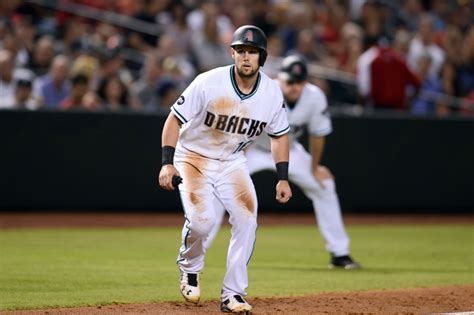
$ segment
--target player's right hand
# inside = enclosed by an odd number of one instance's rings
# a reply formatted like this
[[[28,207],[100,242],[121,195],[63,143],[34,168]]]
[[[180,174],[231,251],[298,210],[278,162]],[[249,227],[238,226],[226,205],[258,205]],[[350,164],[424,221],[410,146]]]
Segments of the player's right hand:
[[[276,189],[276,200],[281,203],[287,203],[292,196],[292,192],[288,181],[284,180],[280,180],[277,184]]]
[[[172,164],[168,164],[163,166],[162,165],[159,176],[159,183],[160,187],[166,190],[174,190],[173,181],[173,176],[180,176],[179,172],[176,169]]]

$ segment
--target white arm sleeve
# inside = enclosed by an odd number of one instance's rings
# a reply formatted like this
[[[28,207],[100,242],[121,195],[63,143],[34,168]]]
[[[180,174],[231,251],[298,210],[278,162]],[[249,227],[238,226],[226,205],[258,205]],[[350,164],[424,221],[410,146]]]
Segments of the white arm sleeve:
[[[265,127],[265,131],[267,132],[269,136],[276,137],[277,137],[289,132],[290,128],[290,127],[287,116],[285,105],[282,98],[281,97],[280,102],[281,106],[277,109],[275,113],[271,122]]]
[[[183,124],[188,122],[193,118],[200,112],[204,105],[203,98],[203,91],[200,87],[202,79],[202,75],[196,77],[193,81],[186,89],[174,104],[172,105],[171,110],[174,114]]]

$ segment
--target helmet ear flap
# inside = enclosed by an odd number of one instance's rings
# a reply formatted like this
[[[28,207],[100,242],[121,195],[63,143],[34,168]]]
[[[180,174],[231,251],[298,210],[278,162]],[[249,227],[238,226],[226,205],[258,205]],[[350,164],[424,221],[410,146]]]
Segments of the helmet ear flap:
[[[267,54],[266,50],[261,49],[260,51],[259,58],[259,66],[263,67],[264,64],[267,58]]]

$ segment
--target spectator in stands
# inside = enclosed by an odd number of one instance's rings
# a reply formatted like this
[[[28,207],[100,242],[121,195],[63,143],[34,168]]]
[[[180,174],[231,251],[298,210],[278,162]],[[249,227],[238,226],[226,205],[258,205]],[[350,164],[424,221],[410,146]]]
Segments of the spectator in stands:
[[[158,49],[163,56],[164,59],[163,64],[163,68],[165,72],[170,73],[172,72],[176,80],[180,81],[180,85],[186,86],[193,80],[196,75],[196,69],[185,54],[179,53],[178,48],[176,44],[176,40],[171,36],[167,34],[163,34],[159,40]]]
[[[454,97],[457,95],[457,88],[456,83],[457,79],[455,65],[448,61],[445,61],[441,67],[440,78],[441,83],[442,87],[443,97],[440,101],[437,106],[437,114],[441,116],[446,115],[458,109],[454,101]]]
[[[243,25],[258,25],[253,22],[252,23],[252,18],[255,12],[254,10],[250,11],[250,13],[245,4],[237,4],[237,6],[233,7],[232,8],[229,13],[230,17],[231,17],[231,21],[234,26]],[[262,28],[261,26],[260,24],[260,28]],[[270,34],[268,33],[266,32],[266,34]],[[268,11],[268,6],[267,9]]]
[[[102,106],[102,102],[99,96],[92,90],[88,90],[82,99],[82,107],[87,110],[93,111],[97,111],[103,109]]]
[[[323,46],[327,48],[328,54],[332,60],[343,53],[346,37],[345,39],[342,33],[343,26],[345,26],[348,21],[348,13],[343,6],[337,1],[326,2],[326,10],[322,10],[325,14],[320,14],[319,18],[321,21],[321,29],[318,34],[318,38]]]
[[[283,52],[284,45],[282,42],[281,38],[278,33],[273,33],[267,37],[267,53],[268,55],[265,63],[265,67],[261,68],[263,72],[273,79],[277,78],[281,65],[281,59]]]
[[[16,62],[16,66],[22,68],[28,66],[33,51],[34,45],[34,40],[37,32],[35,27],[30,16],[17,14],[11,17],[12,29],[17,42]]]
[[[145,0],[136,2],[144,3],[140,5],[141,9],[138,13],[133,16],[135,18],[145,23],[149,23],[147,29],[150,31],[147,33],[142,33],[135,31],[129,31],[128,33],[127,40],[128,44],[131,48],[143,53],[147,52],[155,48],[161,32],[159,30],[157,17],[158,19],[159,12],[163,10],[167,6],[170,1],[168,0]]]
[[[192,43],[193,51],[195,55],[199,72],[203,72],[217,67],[226,65],[231,63],[232,61],[228,52],[228,46],[221,42],[217,22],[217,15],[207,14],[205,17],[203,30],[195,35]]]
[[[188,10],[182,1],[172,1],[168,8],[169,14],[160,14],[160,23],[164,28],[164,33],[170,36],[175,39],[176,48],[179,54],[185,54],[188,58],[191,56],[191,52],[192,32],[188,27],[186,21]]]
[[[453,24],[461,30],[461,32],[466,33],[473,24],[473,17],[474,13],[473,11],[474,9],[472,1],[468,0],[458,0],[453,13],[449,22]]]
[[[3,49],[11,51],[15,53],[16,53],[16,47],[11,47],[16,45],[14,45],[14,36],[11,29],[6,20],[1,19],[0,17],[0,49],[4,50]]]
[[[101,57],[104,51],[99,47],[101,43],[97,43],[93,44],[90,42],[90,38],[88,38],[82,42],[77,43],[76,52],[71,56],[71,60],[72,60],[70,69],[69,78],[79,73],[85,74],[92,82],[93,86],[98,82],[99,78],[99,70],[101,61],[107,58]]]
[[[463,51],[463,36],[460,30],[456,27],[452,25],[449,25],[444,33],[442,40],[442,47],[446,55],[446,60],[453,63],[457,67],[463,63],[463,53],[459,53]]]
[[[393,50],[400,58],[406,61],[409,49],[411,37],[409,32],[404,29],[400,29],[395,32],[394,40],[392,45],[393,49]]]
[[[14,94],[15,93],[14,76],[13,77],[15,67],[13,54],[9,51],[4,49],[0,51],[0,98],[6,102],[6,100],[13,100]]]
[[[317,50],[315,37],[311,29],[304,29],[299,31],[297,37],[297,42],[295,48],[288,51],[287,55],[295,55],[295,54],[299,55],[309,62],[321,61],[321,53]]]
[[[418,63],[418,68],[417,75],[421,82],[421,90],[418,94],[414,100],[412,104],[412,112],[416,114],[423,114],[423,115],[436,113],[438,109],[438,105],[440,106],[444,106],[441,99],[442,91],[442,87],[441,82],[437,76],[429,76],[429,70],[431,62],[431,56],[427,53],[419,57]]]
[[[102,109],[110,111],[121,111],[130,108],[128,96],[128,91],[125,85],[121,80],[119,76],[105,77],[100,83],[98,88],[97,93],[101,100],[102,104]]]
[[[20,78],[15,80],[15,90],[14,101],[11,105],[11,109],[21,109],[34,110],[38,108],[38,102],[33,98],[32,91],[32,79],[28,78]]]
[[[296,47],[300,36],[299,34],[301,30],[306,29],[310,30],[310,34],[300,35],[306,38],[310,37],[313,42],[315,37],[311,30],[312,30],[312,17],[311,12],[308,12],[308,8],[302,3],[298,2],[288,7],[288,8],[285,12],[285,23],[279,27],[279,32],[283,42],[285,44],[284,51],[284,55],[288,55],[294,53],[299,54],[297,47]],[[299,39],[302,40],[303,38]]]
[[[451,96],[455,96],[458,95],[457,85],[456,84],[457,80],[456,73],[456,69],[453,63],[446,61],[442,66],[440,76],[442,81],[443,89],[444,93]]]
[[[278,23],[276,16],[278,13],[274,11],[275,5],[286,6],[286,5],[283,1],[278,4],[278,1],[264,0],[251,0],[251,8],[249,11],[248,7],[249,5],[244,2],[240,2],[245,6],[247,10],[247,14],[250,21],[249,23],[241,24],[234,23],[234,27],[236,28],[241,25],[255,25],[261,28],[264,32],[268,36],[277,31]],[[296,1],[292,1],[290,7],[297,6],[299,2]]]
[[[50,67],[52,61],[54,57],[54,41],[52,37],[48,36],[44,36],[38,40],[34,47],[33,54],[29,67],[35,74],[36,76],[40,76],[45,75],[48,71]]]
[[[408,98],[406,94],[407,87],[413,87],[417,91],[422,84],[415,74],[411,71],[403,60],[396,55],[388,45],[388,40],[385,44],[383,40],[379,45],[377,55],[372,62],[370,66],[371,87],[370,90],[370,100],[375,108],[396,109],[407,109],[408,105]]]
[[[58,55],[52,61],[49,73],[37,79],[34,84],[34,93],[43,107],[53,109],[57,109],[62,101],[69,95],[70,89],[70,84],[68,77],[70,66],[70,62],[68,57],[64,55]]]
[[[410,44],[407,60],[410,69],[416,70],[417,66],[416,63],[420,56],[426,52],[430,55],[432,62],[429,71],[429,76],[437,76],[445,59],[445,53],[438,45],[434,43],[433,22],[432,18],[427,14],[423,14],[420,18],[419,28],[416,36],[412,40]]]
[[[357,67],[357,61],[362,53],[363,51],[363,44],[362,37],[363,33],[360,27],[353,23],[346,23],[343,27],[341,31],[342,41],[344,44],[344,49],[341,55],[339,55],[339,63],[338,68],[343,71],[355,74]]]
[[[14,92],[10,97],[4,97],[0,98],[0,109],[28,109],[32,110],[38,108],[38,104],[36,100],[32,97],[32,84],[34,77],[34,73],[27,69],[16,69],[14,72],[14,78],[13,82]]]
[[[133,77],[129,69],[125,67],[124,59],[121,53],[121,47],[116,47],[112,49],[105,48],[100,51],[99,55],[99,59],[100,67],[97,69],[95,78],[94,86],[97,86],[99,82],[106,78],[114,76],[119,76],[122,82],[128,86],[133,82]]]
[[[459,96],[464,97],[469,97],[472,101],[474,94],[474,26],[472,26],[466,34],[464,41],[462,45],[462,62],[458,69],[458,84]]]
[[[147,55],[145,63],[141,70],[140,78],[132,84],[130,91],[131,99],[130,99],[132,107],[136,109],[142,109],[148,111],[152,111],[159,106],[159,100],[155,92],[155,89],[160,79],[163,75],[163,56],[157,52],[155,53],[151,53]]]
[[[217,25],[217,34],[219,41],[225,44],[230,44],[234,30],[234,26],[228,16],[222,14],[218,1],[201,1],[199,7],[189,13],[186,18],[188,27],[191,31],[193,39],[197,36],[202,37],[209,19],[211,18]]]
[[[364,39],[370,39],[369,42],[363,44],[366,48],[370,47],[373,38],[377,38],[384,35],[383,18],[383,9],[379,0],[368,0],[363,3],[361,10],[360,19],[356,22],[363,28],[365,36]]]
[[[416,32],[419,27],[419,22],[420,16],[423,12],[423,8],[422,4],[420,0],[404,0],[401,8],[400,9],[400,18],[404,26],[411,32]]]
[[[268,34],[268,59],[264,69],[267,74],[273,75],[279,67],[272,68],[272,62],[290,51],[301,55],[323,67],[334,67],[347,72],[356,73],[361,94],[373,100],[371,84],[372,61],[379,55],[379,50],[370,48],[370,41],[383,35],[394,38],[393,53],[407,62],[413,73],[426,65],[424,54],[428,51],[431,67],[422,84],[426,90],[426,78],[440,77],[443,89],[450,97],[473,98],[474,67],[470,50],[472,19],[472,8],[469,1],[417,0],[390,1],[382,0],[296,1],[288,5],[288,1],[254,0],[251,5],[228,0],[221,1],[147,0],[130,1],[88,0],[73,0],[85,5],[127,14],[150,23],[150,33],[136,33],[126,27],[122,29],[113,23],[79,17],[69,13],[58,13],[53,10],[41,10],[40,6],[20,1],[1,1],[0,9],[7,7],[3,22],[0,17],[0,48],[11,51],[16,68],[27,66],[38,74],[33,84],[33,94],[39,96],[46,108],[56,108],[69,92],[68,76],[87,71],[91,88],[96,90],[102,79],[118,75],[130,90],[132,108],[145,110],[158,108],[160,98],[155,94],[160,80],[137,75],[140,68],[150,68],[145,53],[158,49],[162,55],[160,78],[175,82],[179,91],[186,86],[199,72],[230,61],[217,60],[227,48],[235,27],[244,24],[257,24]],[[53,64],[51,60],[53,51],[64,54],[63,58],[69,58],[74,68],[65,72],[64,79],[52,83]],[[92,105],[98,102],[98,96],[88,91],[87,98]],[[0,78],[0,94],[9,85]],[[446,108],[461,101],[450,99],[449,103],[444,102]],[[338,83],[331,81],[329,85],[333,93]],[[361,54],[360,39],[367,50]],[[120,50],[124,45],[135,50]],[[356,102],[352,92],[349,103]],[[146,75],[156,71],[153,65]],[[121,37],[129,31],[133,35]],[[50,64],[49,73],[43,75]]]
[[[156,111],[160,114],[165,115],[169,115],[171,105],[178,99],[180,92],[176,83],[172,80],[168,79],[163,79],[165,80],[161,80],[157,87],[156,92],[159,99],[159,106]]]
[[[90,27],[86,21],[82,17],[72,16],[65,21],[63,26],[60,30],[61,41],[60,39],[58,50],[64,54],[69,56],[74,59],[81,51],[86,46],[88,30]]]
[[[76,74],[71,80],[71,89],[69,94],[67,98],[60,103],[59,108],[63,110],[89,110],[91,109],[84,106],[83,99],[86,94],[89,90],[89,79],[86,75],[82,74]]]

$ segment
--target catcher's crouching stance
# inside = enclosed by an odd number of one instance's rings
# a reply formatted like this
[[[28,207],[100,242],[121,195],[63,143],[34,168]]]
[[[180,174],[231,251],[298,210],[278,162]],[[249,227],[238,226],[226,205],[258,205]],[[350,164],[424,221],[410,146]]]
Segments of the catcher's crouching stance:
[[[205,249],[204,244],[216,221],[215,198],[219,200],[228,210],[232,227],[227,260],[227,268],[221,294],[221,311],[234,313],[249,312],[252,308],[244,299],[248,285],[247,265],[251,257],[255,241],[257,210],[257,197],[249,173],[243,149],[247,147],[264,131],[271,136],[271,149],[279,179],[276,188],[276,199],[285,204],[292,196],[288,180],[289,151],[287,134],[290,129],[283,103],[283,97],[277,84],[259,70],[266,60],[266,37],[262,30],[254,26],[247,25],[239,28],[234,33],[231,51],[234,65],[217,68],[199,75],[190,85],[171,108],[171,112],[165,123],[162,136],[162,166],[159,177],[160,187],[169,190],[173,189],[173,177],[182,177],[182,184],[178,185],[185,214],[185,221],[182,232],[182,243],[177,261],[180,271],[180,289],[183,296],[189,302],[197,303],[200,298],[200,273],[204,266]]]

